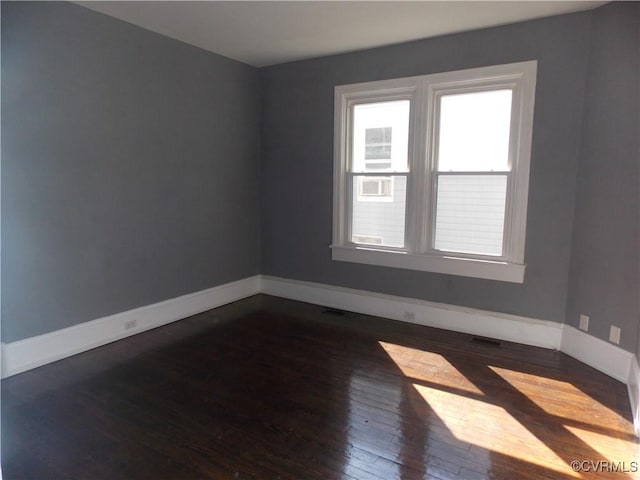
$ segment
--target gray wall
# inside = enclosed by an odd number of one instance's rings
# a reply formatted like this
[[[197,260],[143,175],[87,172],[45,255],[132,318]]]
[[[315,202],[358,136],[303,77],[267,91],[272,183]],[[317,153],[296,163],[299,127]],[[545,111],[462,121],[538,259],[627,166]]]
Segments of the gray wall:
[[[638,3],[611,4],[597,10],[257,70],[68,3],[2,3],[2,299],[3,341],[10,342],[260,273],[331,284],[577,324],[578,313],[591,315],[591,333],[606,340],[610,322],[623,327],[622,347],[640,355],[638,257],[639,172],[638,153]],[[526,252],[527,274],[523,285],[331,261],[333,134],[333,89],[336,85],[533,59],[539,61]]]
[[[262,274],[330,284],[522,315],[562,322],[565,317],[576,178],[587,67],[591,14],[586,12],[436,38],[411,43],[271,67],[262,70],[262,153],[263,157],[262,206]],[[329,247],[332,236],[333,97],[334,85],[399,77],[528,60],[538,59],[538,73],[531,170],[526,261],[528,265],[524,285],[332,261]]]
[[[259,176],[259,79],[258,70],[69,3],[2,3],[2,341],[10,342],[260,273]]]
[[[590,334],[608,340],[610,324],[622,327],[622,348],[636,352],[640,314],[638,295],[639,290],[638,257],[640,246],[638,234],[639,194],[639,110],[640,2],[623,2],[606,5],[594,11],[582,138],[580,154],[567,314],[567,323],[577,326],[580,312],[590,316]]]

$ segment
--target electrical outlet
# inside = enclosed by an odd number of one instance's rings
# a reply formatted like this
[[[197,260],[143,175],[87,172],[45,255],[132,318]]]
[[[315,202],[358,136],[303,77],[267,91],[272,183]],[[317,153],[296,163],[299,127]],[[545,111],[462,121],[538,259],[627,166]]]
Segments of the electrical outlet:
[[[580,317],[579,324],[579,328],[584,331],[588,331],[589,325],[589,318],[587,315],[581,314]]]
[[[137,325],[137,320],[135,319],[131,319],[133,320],[129,320],[124,323],[124,329],[126,330],[130,330],[136,327]]]
[[[405,321],[411,322],[415,321],[415,312],[409,311],[405,311],[403,317]]]
[[[619,344],[620,342],[621,329],[617,326],[611,325],[610,330],[610,334],[609,339],[612,343]]]

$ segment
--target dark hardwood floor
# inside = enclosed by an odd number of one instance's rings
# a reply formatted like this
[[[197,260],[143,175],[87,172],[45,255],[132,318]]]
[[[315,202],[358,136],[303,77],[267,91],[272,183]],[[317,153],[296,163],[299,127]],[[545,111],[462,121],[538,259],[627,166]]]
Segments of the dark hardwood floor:
[[[257,296],[9,378],[2,382],[2,462],[4,479],[334,479],[338,480],[639,478],[632,461],[639,461],[639,447],[633,435],[626,386],[561,353],[504,342],[498,346],[472,340],[472,336],[354,314],[339,315],[316,306],[264,296]],[[581,461],[580,467],[601,472],[573,472],[571,461]]]

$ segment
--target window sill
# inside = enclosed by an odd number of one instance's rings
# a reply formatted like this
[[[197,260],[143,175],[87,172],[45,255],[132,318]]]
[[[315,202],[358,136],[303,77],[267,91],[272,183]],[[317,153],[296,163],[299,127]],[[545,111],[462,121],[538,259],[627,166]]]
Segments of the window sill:
[[[515,283],[523,283],[526,265],[495,261],[489,261],[456,257],[449,257],[430,255],[422,255],[399,252],[380,250],[373,248],[332,246],[332,260],[341,261],[422,271],[493,280]]]

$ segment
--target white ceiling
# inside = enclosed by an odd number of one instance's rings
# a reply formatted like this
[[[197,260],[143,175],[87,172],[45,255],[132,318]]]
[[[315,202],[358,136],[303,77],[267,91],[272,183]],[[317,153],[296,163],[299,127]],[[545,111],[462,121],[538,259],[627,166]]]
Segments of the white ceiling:
[[[81,5],[167,36],[255,66],[263,66],[404,42],[418,39],[595,8],[607,2],[599,1],[344,1],[106,1],[82,1]]]

